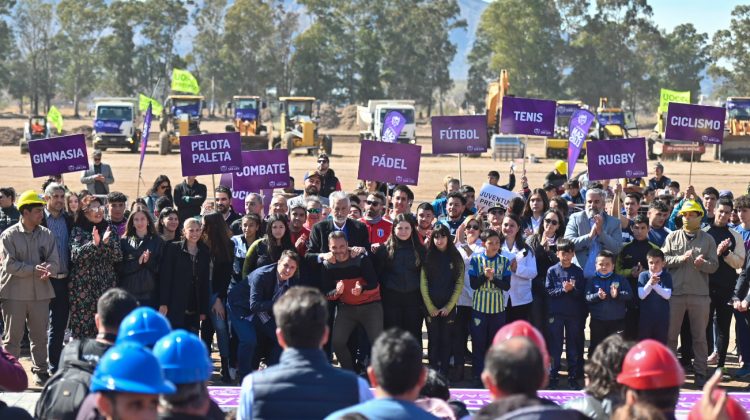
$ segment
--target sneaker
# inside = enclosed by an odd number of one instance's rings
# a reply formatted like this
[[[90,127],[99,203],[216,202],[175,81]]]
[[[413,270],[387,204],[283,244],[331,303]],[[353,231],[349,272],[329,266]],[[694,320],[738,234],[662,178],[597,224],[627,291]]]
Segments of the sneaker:
[[[559,379],[556,378],[552,379],[553,378],[549,379],[549,383],[547,387],[548,390],[557,390],[559,386]]]
[[[750,376],[750,366],[745,366],[734,372],[734,377],[737,378],[743,378],[749,376]]]
[[[581,388],[580,384],[578,382],[575,378],[569,378],[568,381],[568,383],[570,390],[579,391]]]
[[[718,360],[718,353],[714,352],[707,358],[707,364],[712,365],[717,364]]]
[[[35,385],[40,387],[44,387],[44,386],[49,379],[50,377],[46,371],[33,372],[32,377]]]

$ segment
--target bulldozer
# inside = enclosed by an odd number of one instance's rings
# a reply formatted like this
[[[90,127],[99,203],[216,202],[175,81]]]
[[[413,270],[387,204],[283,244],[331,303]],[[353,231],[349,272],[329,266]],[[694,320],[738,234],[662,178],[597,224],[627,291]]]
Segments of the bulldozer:
[[[167,113],[166,118],[167,131],[161,131],[159,135],[159,155],[166,155],[175,149],[179,150],[179,137],[204,133],[200,129],[201,113],[204,100],[204,96],[194,95],[171,95],[167,97],[164,105],[164,109]]]
[[[279,128],[279,135],[273,138],[273,149],[286,149],[290,154],[295,149],[306,149],[308,155],[312,155],[317,149],[330,155],[332,151],[332,138],[328,135],[319,135],[318,130],[318,117],[313,114],[313,107],[316,101],[315,97],[279,97],[279,106],[280,119]]]
[[[569,123],[574,113],[583,107],[583,102],[579,100],[558,100],[556,108],[554,136],[545,138],[545,158],[565,159],[568,154],[569,142],[568,138],[569,134]],[[584,158],[586,147],[585,141],[579,158]]]
[[[715,158],[724,161],[750,161],[750,97],[728,97],[725,104],[726,110],[725,135],[722,144],[715,147]]]
[[[488,143],[488,150],[490,150],[493,157],[498,155],[505,159],[510,159],[523,157],[523,151],[524,145],[519,136],[513,136],[503,135],[500,133],[502,102],[504,97],[509,95],[510,86],[509,79],[509,75],[507,69],[502,69],[497,80],[493,81],[488,84],[487,93],[485,101],[488,133],[487,137]],[[480,154],[468,154],[472,157],[478,157]]]
[[[247,96],[237,95],[232,97],[231,107],[234,115],[233,124],[225,126],[227,132],[235,131],[240,132],[241,138],[242,150],[267,150],[269,146],[269,139],[267,127],[261,124],[260,119],[260,113],[263,107],[263,103],[259,96]]]

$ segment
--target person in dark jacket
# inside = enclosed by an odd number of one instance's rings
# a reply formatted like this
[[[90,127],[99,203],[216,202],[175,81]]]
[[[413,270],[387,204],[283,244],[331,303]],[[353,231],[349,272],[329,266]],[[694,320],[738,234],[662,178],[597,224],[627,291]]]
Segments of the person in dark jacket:
[[[375,254],[375,267],[381,283],[381,295],[383,300],[384,322],[385,328],[397,327],[405,330],[413,335],[417,340],[421,338],[422,323],[424,314],[424,304],[422,300],[420,289],[421,268],[425,258],[425,250],[419,238],[414,217],[410,214],[400,214],[394,218],[391,235],[386,243],[378,248]]]
[[[160,273],[159,313],[166,315],[174,329],[183,328],[197,334],[199,330],[200,321],[205,320],[208,314],[210,263],[210,256],[208,247],[200,240],[202,232],[201,223],[196,219],[192,218],[186,220],[183,225],[184,241],[168,244],[165,251]]]
[[[10,187],[0,188],[0,234],[9,227],[17,223],[20,219],[20,213],[14,203],[16,198],[16,194],[14,189]]]
[[[632,290],[628,281],[613,271],[615,260],[614,254],[606,250],[601,250],[596,258],[596,271],[595,276],[591,278],[586,286],[586,299],[588,303],[591,316],[590,327],[590,339],[589,354],[592,355],[597,345],[606,337],[614,333],[621,333],[624,329],[624,321],[627,303],[632,297]]]
[[[240,378],[250,373],[258,340],[258,335],[262,334],[276,341],[275,331],[276,325],[272,317],[271,311],[274,303],[289,287],[296,285],[295,277],[299,264],[299,258],[296,253],[290,250],[283,251],[278,263],[262,266],[255,270],[242,282],[236,283],[229,292],[227,299],[228,314],[233,329],[237,334],[239,341],[238,352],[240,356],[238,362],[238,374]],[[279,351],[273,351],[269,364],[275,363],[278,359]]]
[[[427,314],[428,350],[428,357],[431,367],[444,375],[448,374],[451,347],[455,331],[456,305],[464,287],[464,264],[462,256],[453,244],[449,228],[442,224],[437,224],[431,234],[421,275],[420,288]]]
[[[260,267],[277,262],[282,252],[286,250],[294,250],[287,217],[283,215],[271,215],[266,222],[265,235],[248,246],[247,252],[242,267],[242,278],[246,278],[251,272]]]
[[[248,419],[293,418],[303,420],[324,418],[333,412],[373,398],[367,382],[347,370],[335,368],[329,364],[321,348],[330,336],[327,319],[328,313],[326,301],[318,290],[308,287],[294,287],[278,299],[273,308],[274,316],[277,322],[276,336],[283,350],[279,364],[254,373],[243,380],[237,415],[237,419]]]
[[[118,275],[118,286],[135,296],[141,306],[148,306],[156,309],[158,305],[158,283],[159,267],[162,257],[164,243],[157,233],[153,221],[146,211],[137,210],[129,216],[126,226],[125,233],[121,241],[121,246],[123,254],[123,260],[117,265]]]
[[[155,180],[151,188],[149,189],[145,198],[150,214],[157,216],[159,214],[156,208],[156,203],[159,198],[166,197],[173,203],[171,182],[166,175],[159,175]]]
[[[524,207],[521,217],[523,226],[521,227],[523,231],[523,235],[528,237],[538,230],[542,223],[542,219],[544,215],[549,209],[549,200],[544,189],[538,188],[532,191]]]
[[[342,190],[339,180],[335,175],[334,171],[330,167],[329,156],[324,153],[318,156],[317,163],[318,163],[317,170],[321,177],[321,186],[319,194],[322,197],[328,197],[333,192]]]
[[[174,203],[178,210],[179,218],[181,222],[191,217],[194,217],[200,214],[201,208],[207,196],[207,187],[197,181],[195,176],[188,176],[185,180],[174,188]]]

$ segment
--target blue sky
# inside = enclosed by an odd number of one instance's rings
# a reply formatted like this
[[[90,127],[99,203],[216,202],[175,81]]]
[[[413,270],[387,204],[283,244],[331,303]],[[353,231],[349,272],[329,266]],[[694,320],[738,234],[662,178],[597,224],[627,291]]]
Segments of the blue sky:
[[[693,23],[699,32],[707,32],[710,39],[717,30],[730,28],[731,12],[735,6],[746,2],[735,0],[653,0],[649,2],[653,10],[653,19],[658,26],[670,31],[676,26],[682,23]]]

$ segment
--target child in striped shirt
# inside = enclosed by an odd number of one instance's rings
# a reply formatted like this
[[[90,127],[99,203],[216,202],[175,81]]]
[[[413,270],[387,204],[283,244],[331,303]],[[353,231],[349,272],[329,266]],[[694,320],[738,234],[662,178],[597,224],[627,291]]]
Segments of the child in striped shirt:
[[[478,381],[484,366],[484,359],[486,352],[496,333],[505,323],[506,318],[505,309],[505,293],[510,289],[511,265],[515,264],[515,260],[511,261],[500,253],[501,241],[499,233],[491,229],[487,229],[480,235],[485,251],[480,254],[473,255],[470,260],[469,277],[471,287],[475,290],[473,297],[471,328],[474,380]]]

